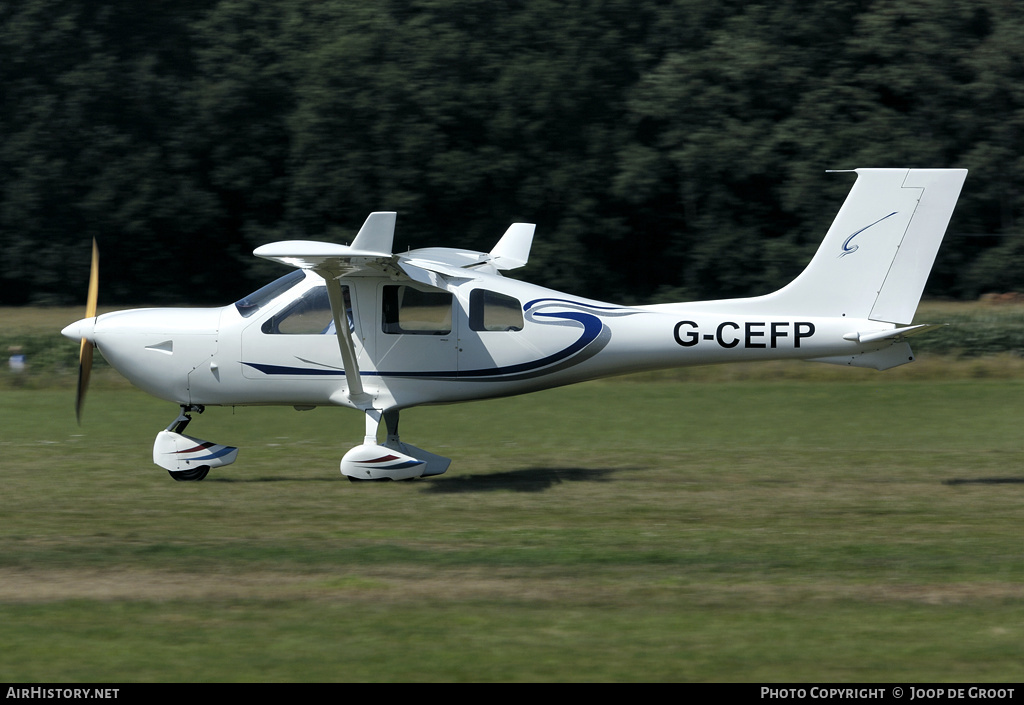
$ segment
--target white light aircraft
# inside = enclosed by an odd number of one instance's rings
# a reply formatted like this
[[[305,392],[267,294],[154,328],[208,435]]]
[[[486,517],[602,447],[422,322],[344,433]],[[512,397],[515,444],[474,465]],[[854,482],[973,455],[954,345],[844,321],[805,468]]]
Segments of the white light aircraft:
[[[97,257],[94,245],[87,317],[63,329],[64,336],[82,342],[77,412],[80,416],[94,347],[123,375],[143,390],[180,406],[180,414],[155,440],[152,459],[176,480],[202,480],[211,469],[234,463],[239,449],[182,435],[193,414],[209,406],[290,405],[301,411],[320,406],[348,407],[365,413],[365,438],[341,459],[341,472],[352,479],[407,479],[444,474],[451,461],[399,440],[399,411],[418,405],[449,403],[514,395],[632,371],[754,360],[799,359],[884,370],[914,360],[906,338],[936,326],[910,325],[966,175],[966,170],[857,169],[854,185],[812,261],[792,283],[771,294],[750,298],[624,307],[586,299],[504,277],[501,273],[527,264],[535,225],[515,222],[488,254],[444,247],[392,253],[396,213],[372,212],[350,245],[308,241],[277,242],[258,247],[253,254],[297,268],[234,304],[219,308],[139,309],[96,315]],[[387,437],[379,443],[381,421]]]

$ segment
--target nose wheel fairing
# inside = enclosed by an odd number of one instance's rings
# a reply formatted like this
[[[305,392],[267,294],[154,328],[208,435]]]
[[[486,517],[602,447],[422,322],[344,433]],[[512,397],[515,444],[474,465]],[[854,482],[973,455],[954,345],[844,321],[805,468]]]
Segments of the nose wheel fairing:
[[[237,459],[238,448],[219,444],[165,430],[158,434],[154,444],[153,455],[154,463],[172,472],[181,472],[203,466],[210,468],[224,466],[232,463]]]
[[[167,429],[157,434],[153,448],[153,462],[167,470],[175,480],[196,481],[204,479],[211,468],[229,465],[237,460],[238,448],[215,443],[182,434],[191,419],[188,411],[196,411],[202,414],[202,407],[183,407],[182,412]]]

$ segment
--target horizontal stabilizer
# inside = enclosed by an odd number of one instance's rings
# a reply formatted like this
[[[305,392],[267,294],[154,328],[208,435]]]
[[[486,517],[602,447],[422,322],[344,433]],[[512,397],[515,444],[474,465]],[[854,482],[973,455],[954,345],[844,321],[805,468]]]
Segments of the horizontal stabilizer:
[[[861,343],[866,343],[889,339],[895,340],[915,335],[939,328],[944,327],[949,324],[920,324],[912,326],[901,327],[880,331],[850,333],[845,335],[844,339],[855,341]]]

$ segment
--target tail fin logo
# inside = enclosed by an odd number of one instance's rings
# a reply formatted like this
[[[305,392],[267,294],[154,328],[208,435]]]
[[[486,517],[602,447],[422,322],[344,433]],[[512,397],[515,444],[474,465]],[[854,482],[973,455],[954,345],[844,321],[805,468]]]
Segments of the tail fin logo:
[[[841,258],[854,253],[859,249],[859,245],[855,244],[851,244],[854,238],[858,235],[877,224],[898,213],[894,212],[858,230],[852,234],[843,242],[842,249],[838,257]]]

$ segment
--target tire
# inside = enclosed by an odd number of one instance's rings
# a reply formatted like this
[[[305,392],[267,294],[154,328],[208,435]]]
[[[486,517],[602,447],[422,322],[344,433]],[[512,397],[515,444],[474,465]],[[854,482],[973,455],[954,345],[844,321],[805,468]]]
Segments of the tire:
[[[173,472],[168,471],[171,477],[176,481],[202,481],[207,475],[211,467],[203,465],[189,470]]]

